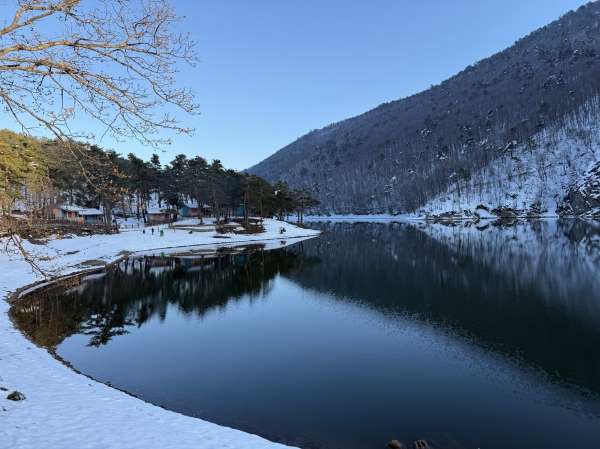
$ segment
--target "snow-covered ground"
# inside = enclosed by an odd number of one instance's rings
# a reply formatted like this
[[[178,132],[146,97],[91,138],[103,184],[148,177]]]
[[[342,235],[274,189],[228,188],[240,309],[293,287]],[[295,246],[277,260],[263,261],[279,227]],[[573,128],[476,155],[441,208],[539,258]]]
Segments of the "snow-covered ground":
[[[151,225],[144,222],[142,218],[130,217],[125,218],[117,218],[116,221],[118,226],[121,231],[140,230],[145,227],[148,228],[147,230],[151,229]],[[176,222],[177,225],[188,224],[196,225],[200,223],[200,220],[197,218],[183,218]],[[202,223],[207,225],[214,224],[214,218],[210,217],[206,217],[202,219]]]
[[[249,449],[286,447],[246,433],[168,411],[144,402],[79,374],[57,361],[45,350],[34,345],[15,328],[8,317],[9,304],[5,301],[11,292],[42,279],[16,252],[7,253],[3,250],[0,254],[0,387],[8,391],[0,391],[0,449],[108,449],[192,448],[199,449],[228,448]],[[42,267],[56,275],[68,274],[115,261],[124,252],[180,252],[191,246],[203,245],[220,246],[262,241],[269,247],[281,246],[318,235],[318,231],[303,229],[277,220],[265,220],[265,233],[252,235],[219,235],[214,232],[190,233],[185,230],[172,230],[163,226],[155,228],[155,232],[136,230],[115,235],[101,235],[60,239],[50,239],[46,245],[33,245],[26,242],[26,248],[37,256]],[[20,402],[9,401],[5,397],[14,390],[22,392],[27,398]],[[279,232],[283,226],[287,230],[283,235]]]
[[[597,116],[591,113],[580,112],[568,119],[564,125],[545,129],[528,142],[521,144],[508,143],[505,151],[488,165],[473,173],[468,181],[457,179],[452,183],[450,188],[427,203],[419,211],[420,215],[430,214],[437,215],[452,211],[459,215],[471,215],[480,204],[491,210],[497,208],[509,208],[526,215],[530,210],[539,211],[538,215],[548,217],[558,217],[558,208],[562,205],[569,190],[581,183],[592,166],[600,160],[600,122]]]

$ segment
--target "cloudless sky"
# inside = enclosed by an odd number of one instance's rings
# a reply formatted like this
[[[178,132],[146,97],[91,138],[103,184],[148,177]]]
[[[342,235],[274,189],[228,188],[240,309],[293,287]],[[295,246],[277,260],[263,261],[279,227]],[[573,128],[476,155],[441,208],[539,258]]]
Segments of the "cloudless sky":
[[[180,136],[174,138],[174,143],[159,153],[163,162],[167,162],[176,154],[200,155],[208,159],[220,159],[226,167],[238,169],[248,168],[309,131],[369,110],[381,103],[416,93],[442,81],[471,64],[511,45],[516,40],[587,2],[582,0],[250,0],[172,0],[179,14],[185,17],[180,29],[189,31],[198,43],[199,65],[193,69],[183,68],[179,81],[196,91],[202,115],[194,117],[180,116],[184,123],[197,129],[194,137]],[[100,144],[125,154],[132,151],[147,159],[153,153],[136,142],[116,143],[106,137]],[[0,127],[16,128],[6,116],[1,116]]]

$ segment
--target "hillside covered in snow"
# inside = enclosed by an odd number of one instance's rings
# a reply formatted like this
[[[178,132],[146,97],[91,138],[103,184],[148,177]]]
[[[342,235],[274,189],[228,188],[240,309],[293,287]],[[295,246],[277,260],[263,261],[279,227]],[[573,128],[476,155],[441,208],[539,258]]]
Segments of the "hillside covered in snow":
[[[519,40],[511,47],[471,66],[444,82],[416,95],[387,103],[363,114],[309,133],[247,170],[271,180],[285,180],[293,187],[309,188],[320,201],[318,213],[337,214],[396,214],[422,211],[436,213],[473,209],[480,204],[492,209],[509,207],[541,214],[591,214],[596,206],[598,183],[595,175],[600,169],[595,153],[598,149],[598,96],[600,92],[600,2],[594,1]]]
[[[523,217],[543,217],[564,215],[593,217],[600,216],[600,122],[595,98],[592,106],[583,108],[568,118],[561,126],[551,126],[534,135],[526,143],[510,142],[495,160],[466,177],[453,172],[450,177],[451,181],[448,189],[428,202],[419,210],[419,214],[461,218],[493,215],[508,218],[512,215]]]

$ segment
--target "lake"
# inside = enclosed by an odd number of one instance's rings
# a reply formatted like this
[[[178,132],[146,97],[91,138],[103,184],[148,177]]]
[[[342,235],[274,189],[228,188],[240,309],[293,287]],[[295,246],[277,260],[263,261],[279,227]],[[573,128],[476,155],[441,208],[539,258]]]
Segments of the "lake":
[[[168,257],[155,256],[133,257],[102,274],[91,275],[69,289],[55,288],[20,301],[11,311],[15,323],[32,338],[83,373],[163,407],[295,446],[330,449],[381,449],[393,438],[408,443],[423,438],[436,448],[555,448],[598,447],[600,440],[600,224],[577,221],[538,221],[507,226],[486,223],[455,226],[396,223],[317,223],[310,225],[323,230],[323,236],[271,251],[258,246]]]

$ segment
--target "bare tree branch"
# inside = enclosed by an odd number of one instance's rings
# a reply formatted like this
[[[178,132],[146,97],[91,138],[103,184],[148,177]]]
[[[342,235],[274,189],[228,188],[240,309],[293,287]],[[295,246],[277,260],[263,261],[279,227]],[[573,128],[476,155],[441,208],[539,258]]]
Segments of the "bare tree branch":
[[[195,65],[194,41],[188,35],[178,32],[179,18],[167,0],[99,0],[83,2],[79,0],[15,0],[15,14],[0,31],[0,104],[25,134],[33,135],[40,130],[56,138],[75,163],[88,184],[113,195],[117,192],[111,182],[101,176],[111,165],[108,156],[102,157],[77,141],[95,139],[89,131],[76,134],[72,130],[82,117],[91,119],[103,127],[102,136],[108,134],[117,139],[134,139],[149,147],[168,142],[169,132],[188,134],[193,130],[181,125],[168,111],[175,109],[194,115],[198,110],[192,91],[177,86],[177,69],[180,64]],[[46,276],[35,256],[27,251],[7,212],[3,205],[0,218],[0,236],[4,235],[5,250],[11,248],[28,262],[34,271]],[[18,198],[27,181],[15,175],[0,185],[9,199]],[[13,157],[18,155],[15,149],[9,150]],[[0,164],[7,172],[9,166]]]
[[[91,118],[104,126],[104,134],[109,134],[116,138],[131,138],[152,146],[169,141],[162,132],[191,133],[191,129],[180,125],[168,110],[173,107],[194,115],[198,110],[192,91],[177,86],[176,79],[178,63],[195,65],[194,43],[189,36],[175,31],[179,19],[168,2],[155,0],[99,0],[91,3],[74,0],[18,0],[15,14],[11,22],[0,30],[0,99],[6,110],[25,131],[31,133],[34,128],[41,125],[62,141],[68,141],[75,137],[70,131],[69,123],[83,116]]]

